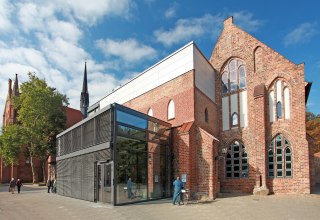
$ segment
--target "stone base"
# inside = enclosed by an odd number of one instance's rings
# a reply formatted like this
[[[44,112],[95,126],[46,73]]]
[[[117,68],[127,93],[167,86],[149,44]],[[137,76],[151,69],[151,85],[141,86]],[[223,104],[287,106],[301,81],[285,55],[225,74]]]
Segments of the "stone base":
[[[265,187],[267,186],[261,186],[263,187],[255,187],[253,191],[253,195],[258,195],[265,196],[269,195],[269,189]]]

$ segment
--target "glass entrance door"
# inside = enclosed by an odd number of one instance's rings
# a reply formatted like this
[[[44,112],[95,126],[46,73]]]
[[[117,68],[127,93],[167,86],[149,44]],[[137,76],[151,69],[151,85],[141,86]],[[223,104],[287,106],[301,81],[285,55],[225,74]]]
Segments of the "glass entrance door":
[[[111,162],[108,163],[104,162],[98,162],[97,165],[97,190],[96,194],[97,202],[108,203],[112,203],[113,201],[113,163]]]

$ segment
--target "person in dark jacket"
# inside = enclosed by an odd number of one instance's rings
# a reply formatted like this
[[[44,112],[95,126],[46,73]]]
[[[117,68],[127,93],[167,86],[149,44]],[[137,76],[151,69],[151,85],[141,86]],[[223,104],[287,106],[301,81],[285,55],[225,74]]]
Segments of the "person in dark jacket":
[[[11,193],[14,194],[16,183],[14,179],[15,178],[12,178],[9,184],[9,188]]]
[[[50,193],[51,185],[52,183],[50,178],[48,178],[46,186],[47,186],[48,190],[47,192]]]
[[[19,179],[18,178],[16,184],[18,191],[19,194],[20,192],[21,186],[23,185],[21,180]]]

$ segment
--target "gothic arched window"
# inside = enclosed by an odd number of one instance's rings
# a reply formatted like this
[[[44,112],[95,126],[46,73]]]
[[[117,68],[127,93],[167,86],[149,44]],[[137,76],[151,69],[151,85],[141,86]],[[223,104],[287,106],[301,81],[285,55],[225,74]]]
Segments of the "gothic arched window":
[[[238,141],[235,141],[229,146],[226,158],[226,178],[243,178],[248,177],[248,156],[244,145]]]
[[[205,112],[205,122],[208,122],[209,118],[208,120],[208,111],[206,107]]]
[[[235,111],[232,115],[232,119],[231,117],[232,123],[232,127],[237,127],[238,125],[238,115]]]
[[[153,112],[152,108],[149,108],[147,115],[148,113],[148,115],[153,117]]]
[[[269,116],[270,122],[273,122],[279,119],[290,119],[291,109],[290,96],[290,92],[288,84],[284,81],[280,79],[276,80],[274,84],[270,87],[269,96]]]
[[[277,116],[278,120],[280,118],[282,118],[282,105],[280,101],[278,101],[276,107],[277,112]]]
[[[243,61],[239,59],[234,58],[227,62],[222,71],[221,79],[222,91],[222,116],[223,130],[228,130],[234,127],[247,127],[248,123],[248,115],[246,83],[246,67]]]
[[[174,100],[170,100],[169,104],[168,105],[168,120],[175,118],[175,105],[173,101]]]
[[[280,134],[278,134],[271,142],[269,147],[268,154],[268,173],[269,177],[292,177],[292,154],[291,147],[287,139]]]

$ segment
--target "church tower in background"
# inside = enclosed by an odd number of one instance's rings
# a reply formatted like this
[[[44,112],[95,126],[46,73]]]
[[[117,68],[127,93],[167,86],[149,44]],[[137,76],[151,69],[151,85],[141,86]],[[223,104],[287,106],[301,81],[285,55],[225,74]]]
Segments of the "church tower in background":
[[[84,75],[83,82],[83,86],[80,99],[80,109],[84,119],[85,118],[86,118],[88,113],[89,101],[89,96],[87,82],[87,72],[86,61],[85,64]]]

